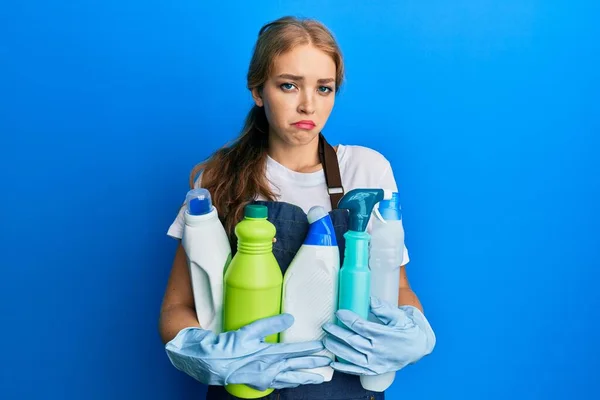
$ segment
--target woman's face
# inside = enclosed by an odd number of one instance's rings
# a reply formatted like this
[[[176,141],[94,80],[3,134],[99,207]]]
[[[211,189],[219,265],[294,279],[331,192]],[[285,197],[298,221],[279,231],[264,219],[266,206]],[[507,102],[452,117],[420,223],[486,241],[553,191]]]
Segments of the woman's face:
[[[265,83],[262,92],[253,89],[253,98],[258,106],[264,106],[266,115],[270,126],[270,139],[275,139],[291,146],[304,145],[313,141],[324,127],[334,106],[336,68],[334,60],[327,54],[311,45],[304,45],[296,47],[290,51],[275,58],[272,72]]]

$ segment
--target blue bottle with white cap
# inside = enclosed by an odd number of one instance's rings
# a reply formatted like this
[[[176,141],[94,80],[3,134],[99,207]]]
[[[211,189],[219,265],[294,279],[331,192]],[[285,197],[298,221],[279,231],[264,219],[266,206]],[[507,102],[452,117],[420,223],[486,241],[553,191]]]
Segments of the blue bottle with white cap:
[[[340,265],[339,252],[333,224],[330,216],[322,206],[314,206],[309,211],[308,216],[309,228],[305,240],[286,271],[284,277],[282,299],[282,312],[292,314],[295,319],[294,325],[279,334],[281,342],[300,342],[316,340],[322,340],[325,334],[322,325],[327,322],[335,322],[335,313],[337,309],[338,289],[338,280]],[[311,370],[307,372],[322,374],[324,381],[331,381],[333,374],[333,369],[328,366]],[[333,361],[335,356],[326,350],[316,354],[330,357]]]
[[[400,273],[400,267],[403,263],[404,245],[404,232],[399,198],[397,192],[393,192],[390,199],[385,199],[379,202],[378,207],[374,209],[374,214],[369,253],[369,266],[371,273],[371,295],[391,304],[397,306],[398,302]],[[395,378],[395,371],[379,375],[364,375],[360,377],[362,388],[376,392],[383,392],[392,384]],[[369,320],[373,322],[382,322],[370,313]]]
[[[200,188],[189,191],[186,197],[186,208],[184,212],[184,218],[185,222],[182,239],[182,245],[186,253],[197,317],[201,327],[217,334],[222,333],[223,293],[223,282],[224,272],[231,260],[231,249],[227,234],[212,203],[210,193],[207,189]]]

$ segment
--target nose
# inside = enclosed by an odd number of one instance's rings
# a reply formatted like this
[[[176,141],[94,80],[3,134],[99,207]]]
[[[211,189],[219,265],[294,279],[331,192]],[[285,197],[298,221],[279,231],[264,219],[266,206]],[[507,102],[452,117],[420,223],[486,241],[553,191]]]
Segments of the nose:
[[[300,102],[298,106],[298,110],[300,113],[309,115],[314,114],[315,110],[315,102],[313,96],[313,94],[308,92],[304,92],[301,98]]]

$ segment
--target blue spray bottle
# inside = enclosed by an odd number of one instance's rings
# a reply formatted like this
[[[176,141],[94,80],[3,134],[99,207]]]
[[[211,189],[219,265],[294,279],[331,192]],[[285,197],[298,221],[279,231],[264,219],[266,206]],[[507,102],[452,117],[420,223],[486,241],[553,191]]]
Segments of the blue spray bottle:
[[[370,287],[369,250],[370,235],[366,230],[374,206],[380,201],[384,199],[384,189],[355,189],[346,193],[339,202],[338,207],[349,210],[349,230],[344,234],[345,244],[344,260],[339,275],[339,292],[338,309],[347,309],[356,313],[364,319],[368,319],[370,300]],[[343,325],[338,321],[338,325]]]

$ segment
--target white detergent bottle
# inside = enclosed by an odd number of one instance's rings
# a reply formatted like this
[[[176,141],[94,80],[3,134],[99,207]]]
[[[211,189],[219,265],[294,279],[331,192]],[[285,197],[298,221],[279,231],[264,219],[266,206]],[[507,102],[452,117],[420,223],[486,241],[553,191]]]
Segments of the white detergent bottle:
[[[224,228],[212,203],[209,191],[203,188],[189,190],[186,199],[187,208],[184,213],[185,224],[182,239],[182,245],[186,252],[197,317],[201,327],[217,334],[222,333],[223,287],[223,278],[225,270],[231,260],[231,252],[230,243]]]
[[[371,272],[371,295],[394,305],[398,305],[400,271],[404,250],[404,231],[402,223],[398,193],[393,192],[390,199],[382,200],[374,211],[376,218],[373,218],[373,223],[370,247],[369,265]],[[383,392],[392,384],[395,378],[395,371],[383,374],[370,376],[363,374],[360,378],[362,387],[370,391]],[[382,322],[370,313],[369,320],[373,322]]]
[[[335,323],[335,313],[337,309],[338,289],[338,280],[340,265],[339,251],[332,221],[330,216],[322,206],[314,206],[309,210],[308,219],[310,226],[305,240],[286,271],[283,282],[282,305],[282,312],[292,314],[295,319],[294,324],[280,334],[281,342],[299,342],[317,340],[323,340],[325,333],[321,326],[327,322]],[[327,366],[305,371],[322,375],[326,382],[331,380],[334,372],[331,367]],[[333,361],[335,356],[327,350],[314,354],[330,357]]]

